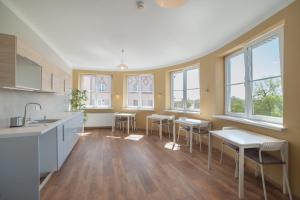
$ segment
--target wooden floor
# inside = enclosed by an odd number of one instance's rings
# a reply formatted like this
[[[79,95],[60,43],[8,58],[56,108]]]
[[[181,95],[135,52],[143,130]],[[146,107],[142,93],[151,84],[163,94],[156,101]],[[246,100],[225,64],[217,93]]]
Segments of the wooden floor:
[[[41,200],[117,200],[121,199],[135,200],[158,200],[169,199],[188,200],[192,199],[207,200],[214,200],[223,199],[230,200],[237,199],[237,180],[234,179],[234,161],[227,157],[224,157],[224,165],[219,164],[220,153],[214,150],[213,170],[207,171],[207,148],[205,145],[201,154],[196,144],[192,154],[188,153],[188,148],[184,145],[177,151],[167,149],[165,146],[169,141],[166,137],[161,141],[157,135],[145,136],[141,139],[137,141],[125,139],[123,134],[119,133],[112,134],[109,129],[96,129],[86,131],[86,136],[82,136],[68,159],[59,172],[55,173],[41,192]],[[260,178],[256,178],[252,172],[246,172],[245,177],[245,199],[254,200],[263,199],[262,187]],[[288,198],[282,194],[280,190],[275,188],[267,183],[268,200],[283,200]],[[183,139],[181,143],[185,143]]]

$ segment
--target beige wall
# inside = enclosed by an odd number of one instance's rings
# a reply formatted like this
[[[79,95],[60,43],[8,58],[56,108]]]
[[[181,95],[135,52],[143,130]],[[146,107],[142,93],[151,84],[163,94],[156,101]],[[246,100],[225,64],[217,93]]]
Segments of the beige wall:
[[[181,68],[191,66],[196,64],[200,64],[201,84],[200,83],[201,93],[201,113],[196,115],[188,114],[184,116],[214,120],[213,128],[216,129],[229,124],[275,137],[285,139],[289,141],[290,147],[289,153],[290,159],[290,177],[293,193],[300,197],[300,173],[296,170],[300,170],[300,161],[299,157],[300,153],[300,107],[298,103],[300,100],[300,80],[299,76],[300,72],[299,60],[300,56],[300,1],[296,0],[295,2],[253,29],[240,37],[214,52],[191,62],[156,70],[139,72],[106,72],[73,70],[73,86],[78,88],[78,75],[82,73],[87,73],[112,74],[113,78],[113,95],[112,99],[113,106],[113,110],[89,110],[86,112],[109,112],[122,111],[123,103],[123,79],[129,74],[150,72],[154,74],[155,78],[155,112],[160,113],[167,113],[163,111],[169,106],[169,77],[170,71]],[[283,132],[278,132],[243,124],[213,119],[213,114],[224,114],[224,56],[240,47],[244,44],[276,26],[284,23],[284,114],[283,122],[287,130]],[[267,170],[269,177],[278,184],[281,184],[281,172],[278,167]],[[151,113],[151,111],[137,111],[137,120],[138,128],[145,128],[145,116]]]

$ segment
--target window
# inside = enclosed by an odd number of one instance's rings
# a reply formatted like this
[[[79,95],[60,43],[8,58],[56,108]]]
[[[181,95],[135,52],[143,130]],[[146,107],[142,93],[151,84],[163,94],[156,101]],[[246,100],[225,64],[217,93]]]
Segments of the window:
[[[172,72],[171,75],[171,85],[172,89],[171,94],[171,107],[173,110],[192,111],[199,111],[200,109],[200,95],[199,68],[192,68],[181,71]]]
[[[153,78],[153,75],[149,74],[145,74],[141,75],[131,75],[127,77],[127,106],[130,108],[140,108],[151,109],[155,106],[154,105]]]
[[[85,102],[87,108],[111,108],[111,87],[112,77],[109,75],[81,75],[80,80],[80,87],[82,91],[85,90],[87,91],[88,100]]]
[[[225,61],[226,65],[226,113],[230,115],[235,115],[247,118],[260,120],[278,123],[282,123],[283,109],[282,77],[282,28],[281,28],[249,44],[243,49],[226,57]]]

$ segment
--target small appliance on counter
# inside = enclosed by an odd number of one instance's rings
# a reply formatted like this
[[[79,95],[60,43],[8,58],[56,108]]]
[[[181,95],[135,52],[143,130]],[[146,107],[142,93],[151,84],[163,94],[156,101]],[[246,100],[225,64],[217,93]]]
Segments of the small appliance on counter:
[[[25,124],[23,124],[23,119],[25,118],[21,117],[13,117],[11,118],[10,119],[10,125],[11,129],[13,127],[21,127]]]

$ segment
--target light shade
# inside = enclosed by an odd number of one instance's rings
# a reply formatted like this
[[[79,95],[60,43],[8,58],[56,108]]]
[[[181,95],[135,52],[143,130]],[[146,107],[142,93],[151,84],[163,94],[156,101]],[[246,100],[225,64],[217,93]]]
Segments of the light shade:
[[[185,3],[186,3],[187,0],[155,0],[155,1],[160,7],[165,8],[175,8],[181,6]]]
[[[128,69],[128,66],[122,63],[123,64],[118,65],[118,67],[122,70]]]

